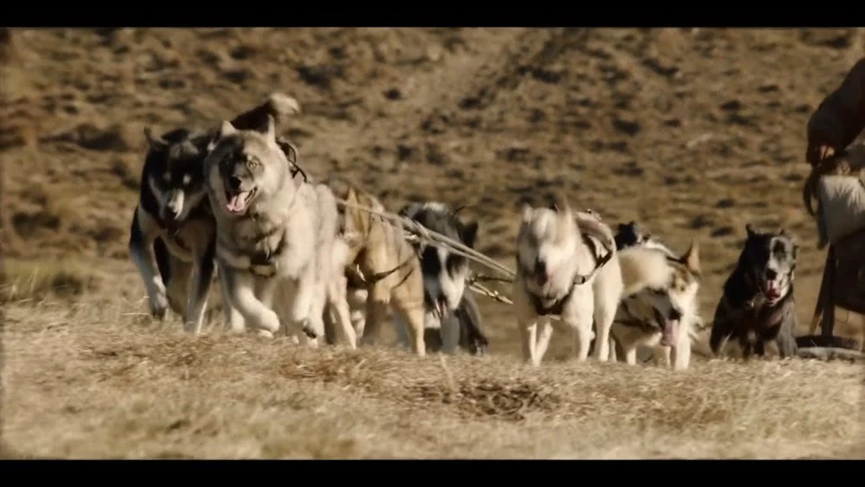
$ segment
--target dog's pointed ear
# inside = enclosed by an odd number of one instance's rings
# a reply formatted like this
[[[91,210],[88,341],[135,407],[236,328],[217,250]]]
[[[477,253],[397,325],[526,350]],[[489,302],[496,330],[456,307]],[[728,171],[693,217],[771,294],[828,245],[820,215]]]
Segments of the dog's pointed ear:
[[[745,226],[747,237],[750,238],[756,235],[756,232],[752,223],[747,223]]]
[[[461,233],[461,238],[466,246],[473,249],[476,239],[479,225],[477,221],[472,221],[462,226],[460,233]]]
[[[700,266],[699,245],[698,240],[693,239],[687,251],[682,255],[680,259],[686,266],[690,270],[699,276],[701,272]]]
[[[227,137],[237,132],[237,130],[231,122],[226,120],[223,120],[220,125],[220,126],[211,138],[207,146],[207,153],[211,152],[215,149],[219,142],[222,138]]]
[[[264,135],[267,140],[275,144],[276,144],[276,133],[275,120],[272,115],[268,114],[266,118]]]
[[[147,141],[148,145],[151,150],[161,151],[167,148],[169,144],[162,137],[154,135],[150,126],[146,126],[144,129],[144,134]]]
[[[558,215],[566,220],[573,220],[572,210],[568,201],[564,194],[558,191],[553,191],[547,194],[547,207],[555,211]]]
[[[548,208],[559,213],[566,211],[568,206],[567,201],[563,194],[557,191],[550,191],[546,196],[546,202]]]
[[[223,120],[217,132],[216,136],[216,140],[233,135],[238,131],[231,122],[227,120]]]
[[[529,222],[533,215],[534,208],[528,202],[524,202],[521,206],[521,217],[524,222]]]

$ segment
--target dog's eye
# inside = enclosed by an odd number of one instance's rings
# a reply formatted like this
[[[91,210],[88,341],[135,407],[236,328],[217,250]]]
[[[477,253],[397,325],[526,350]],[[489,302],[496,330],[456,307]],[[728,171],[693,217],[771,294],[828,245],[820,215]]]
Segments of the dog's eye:
[[[255,157],[247,157],[245,161],[246,166],[251,169],[254,169],[259,167],[262,165],[259,159]]]
[[[190,184],[191,180],[191,176],[188,174],[187,174],[183,176],[182,183],[184,186],[188,186]]]
[[[163,175],[163,180],[166,182],[170,182],[171,178],[171,173],[169,172],[165,172]]]

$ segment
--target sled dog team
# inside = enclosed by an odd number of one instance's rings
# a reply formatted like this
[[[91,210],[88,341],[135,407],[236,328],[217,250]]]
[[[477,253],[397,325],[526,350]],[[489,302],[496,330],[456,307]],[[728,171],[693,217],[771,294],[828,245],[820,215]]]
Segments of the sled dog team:
[[[274,92],[266,101],[209,131],[177,129],[158,135],[145,131],[149,145],[141,176],[140,198],[131,223],[129,252],[144,281],[152,316],[163,320],[169,308],[183,318],[186,331],[197,333],[210,316],[212,283],[218,279],[225,325],[233,332],[249,331],[268,337],[283,333],[308,346],[342,342],[351,347],[375,343],[383,323],[390,320],[401,343],[420,357],[431,351],[485,353],[489,347],[477,305],[466,288],[469,280],[469,259],[447,248],[408,238],[408,233],[366,209],[381,213],[388,211],[375,196],[339,176],[319,181],[303,171],[296,146],[277,134],[280,121],[301,111],[296,99]],[[596,212],[574,210],[562,195],[554,195],[544,200],[524,203],[516,243],[516,273],[512,293],[525,361],[539,366],[556,328],[570,335],[577,359],[621,360],[635,365],[638,347],[661,347],[668,364],[678,369],[687,368],[698,323],[698,293],[701,282],[699,250],[696,240],[683,254],[676,254],[634,222],[618,225],[616,233]],[[797,246],[785,231],[763,233],[748,225],[745,245],[716,310],[709,344],[716,354],[727,340],[737,340],[745,356],[764,353],[766,342],[776,342],[782,357],[796,353],[793,284]],[[405,205],[397,214],[473,249],[479,226],[441,202],[429,201]]]

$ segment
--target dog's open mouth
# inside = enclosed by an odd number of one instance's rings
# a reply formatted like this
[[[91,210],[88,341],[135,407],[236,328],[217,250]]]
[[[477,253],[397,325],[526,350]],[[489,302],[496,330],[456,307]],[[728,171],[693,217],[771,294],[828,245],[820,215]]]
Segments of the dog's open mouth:
[[[765,297],[771,301],[777,300],[781,295],[781,290],[780,281],[776,280],[771,281],[767,281],[764,286],[764,293]]]
[[[543,287],[549,280],[549,276],[544,272],[540,272],[535,275],[535,279],[538,286]]]
[[[664,324],[661,341],[660,342],[662,346],[675,346],[678,336],[679,320],[666,320]]]
[[[255,194],[257,189],[256,187],[248,191],[241,191],[236,194],[232,195],[230,191],[226,191],[226,197],[228,201],[226,207],[229,212],[234,213],[240,213],[246,210],[248,203]]]
[[[443,320],[448,314],[448,307],[446,299],[444,297],[440,297],[434,300],[434,312],[436,316],[439,320]]]
[[[661,329],[662,334],[660,342],[660,345],[665,347],[674,346],[678,340],[678,336],[679,320],[673,320],[667,319],[661,314],[659,310],[655,309],[655,317],[658,324]]]

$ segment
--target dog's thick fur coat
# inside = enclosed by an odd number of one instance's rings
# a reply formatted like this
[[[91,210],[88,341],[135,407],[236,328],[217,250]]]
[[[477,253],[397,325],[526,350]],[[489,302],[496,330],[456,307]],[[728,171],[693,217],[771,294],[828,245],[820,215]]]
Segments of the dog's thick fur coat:
[[[345,272],[349,282],[349,288],[366,290],[365,319],[354,319],[355,331],[363,343],[374,343],[378,337],[381,325],[387,319],[389,306],[407,326],[412,350],[420,356],[425,355],[424,328],[424,290],[420,259],[407,239],[404,231],[384,221],[381,217],[355,207],[367,208],[383,213],[385,209],[378,199],[341,178],[333,177],[326,183],[336,197],[352,206],[340,206],[340,234],[348,249]],[[326,315],[326,329],[329,343],[335,341],[330,320]]]
[[[281,316],[287,334],[300,332],[301,339],[309,338],[314,346],[324,334],[323,312],[335,313],[338,329],[353,349],[356,345],[356,336],[350,322],[345,290],[344,266],[347,250],[338,237],[338,216],[335,198],[327,186],[294,181],[290,171],[290,164],[277,142],[273,118],[268,116],[264,132],[238,130],[228,121],[223,122],[213,142],[205,164],[207,192],[217,223],[216,253],[226,297],[247,324],[258,329],[267,336],[280,330]],[[232,329],[240,328],[233,315]]]
[[[469,315],[458,314],[457,310],[464,305],[465,289],[470,270],[469,259],[442,246],[416,242],[412,244],[420,260],[423,282],[425,318],[424,325],[427,330],[436,330],[439,334],[439,339],[433,339],[431,331],[429,340],[432,350],[450,354],[455,353],[459,346],[463,327],[469,327],[468,334],[475,337],[481,336],[480,342],[486,341],[483,333],[474,326],[480,324],[478,319],[467,319]],[[458,216],[459,209],[452,211],[445,203],[434,201],[409,203],[400,209],[399,215],[409,219],[431,231],[444,236],[469,248],[474,248],[479,227],[478,223],[474,221],[463,222]],[[397,327],[397,335],[401,342],[406,343],[408,337],[405,331],[406,324],[397,319],[394,323]],[[480,318],[479,310],[475,309],[475,318]]]
[[[797,346],[794,334],[797,324],[794,293],[794,276],[798,253],[798,247],[784,229],[776,233],[756,231],[749,223],[746,227],[747,238],[736,267],[724,284],[723,293],[716,308],[710,336],[710,347],[716,355],[720,355],[728,339],[735,339],[741,348],[743,358],[749,358],[755,353],[760,356],[765,355],[765,343],[775,341],[782,358],[797,355]]]
[[[552,333],[551,315],[558,315],[571,333],[575,342],[575,356],[581,362],[588,358],[594,320],[596,328],[596,345],[593,355],[602,362],[609,359],[609,334],[623,290],[622,276],[612,230],[594,214],[580,212],[575,214],[563,197],[556,195],[548,207],[535,207],[527,203],[523,205],[522,219],[517,238],[517,268],[513,291],[513,297],[521,339],[523,359],[536,366],[540,364],[549,344]]]
[[[184,317],[186,331],[199,332],[207,308],[209,291],[217,271],[214,259],[215,222],[206,194],[204,172],[204,160],[214,133],[195,130],[177,129],[155,137],[149,128],[144,130],[148,143],[148,150],[142,170],[140,195],[130,228],[129,252],[145,283],[152,316],[163,320],[168,307]],[[262,127],[267,116],[281,117],[296,113],[300,109],[295,99],[280,93],[272,93],[265,102],[237,116],[233,121],[239,127],[252,129]],[[296,149],[290,142],[282,141],[282,147],[296,159]],[[162,273],[171,269],[175,269],[170,278]],[[228,310],[223,294],[223,306]]]
[[[679,370],[686,369],[690,361],[691,343],[694,324],[698,318],[697,295],[701,281],[698,245],[695,240],[681,257],[674,257],[666,248],[652,247],[642,243],[626,247],[619,251],[619,259],[624,287],[623,295],[612,328],[612,336],[622,351],[626,363],[632,365],[636,363],[638,347],[662,347],[667,364]]]
[[[173,257],[191,265],[192,273],[188,276],[175,276],[181,285],[188,284],[187,300],[181,305],[175,300],[176,311],[182,311],[186,331],[199,331],[202,322],[209,290],[215,274],[212,243],[215,228],[204,190],[202,162],[209,139],[206,133],[179,129],[170,131],[157,138],[146,128],[145,133],[149,146],[142,171],[140,197],[130,227],[129,252],[143,279],[147,292],[152,316],[163,320],[169,307],[166,284],[160,271],[154,246],[158,242]]]

